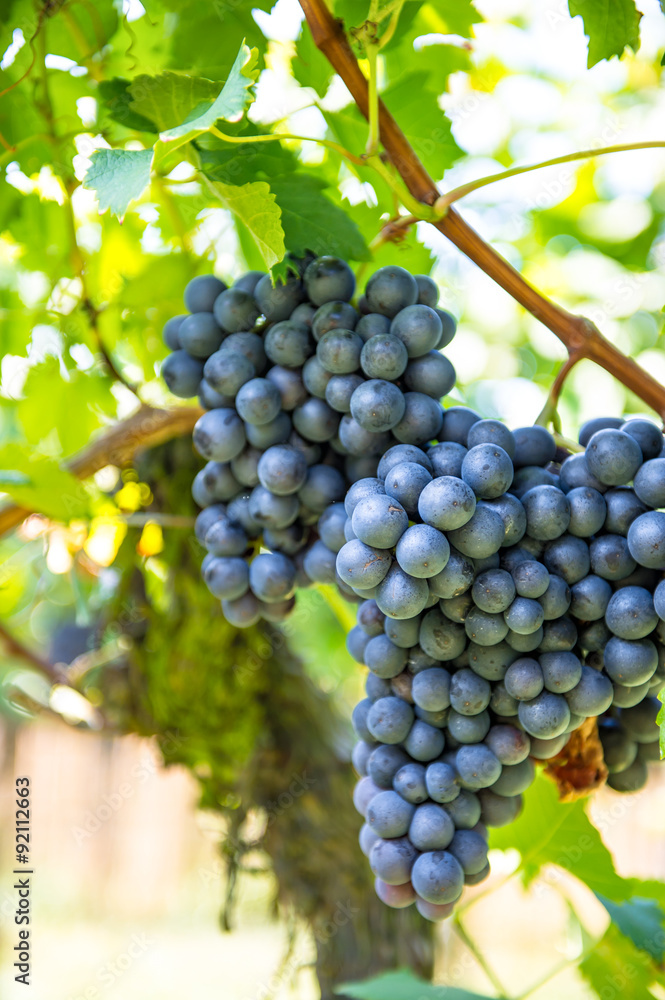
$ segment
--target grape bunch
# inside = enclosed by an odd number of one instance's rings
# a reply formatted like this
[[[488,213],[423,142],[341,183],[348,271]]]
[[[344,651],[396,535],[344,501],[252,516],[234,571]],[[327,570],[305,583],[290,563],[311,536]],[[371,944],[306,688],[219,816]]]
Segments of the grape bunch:
[[[647,780],[647,763],[659,759],[656,693],[665,685],[665,454],[663,434],[651,421],[602,419],[585,423],[579,436],[583,451],[569,455],[558,450],[553,436],[540,426],[510,429],[467,408],[446,408],[438,442],[425,450],[411,445],[395,445],[383,455],[375,475],[352,484],[345,498],[345,544],[337,551],[337,574],[362,600],[347,644],[352,657],[369,667],[365,698],[354,708],[356,807],[365,820],[359,841],[374,874],[377,895],[391,907],[414,905],[428,920],[448,917],[465,884],[476,884],[488,875],[487,827],[507,825],[519,814],[523,794],[535,777],[535,762],[556,757],[587,718],[596,716],[611,788],[621,792],[638,790]]]
[[[194,447],[207,462],[193,481],[193,498],[202,509],[196,521],[196,536],[208,551],[201,566],[205,582],[232,624],[244,628],[263,618],[277,623],[293,609],[295,588],[313,583],[336,583],[346,598],[356,600],[354,592],[337,576],[335,551],[344,543],[344,496],[349,484],[375,474],[380,456],[395,442],[422,445],[438,435],[444,415],[440,400],[455,385],[454,367],[440,351],[455,335],[454,317],[437,307],[438,290],[431,278],[389,266],[376,271],[354,308],[355,278],[347,263],[334,256],[290,260],[293,270],[287,281],[273,284],[269,275],[259,272],[246,273],[230,287],[212,275],[197,277],[186,286],[184,300],[188,313],[171,318],[164,327],[164,340],[171,351],[161,369],[169,391],[185,399],[197,395],[205,411],[193,430]]]

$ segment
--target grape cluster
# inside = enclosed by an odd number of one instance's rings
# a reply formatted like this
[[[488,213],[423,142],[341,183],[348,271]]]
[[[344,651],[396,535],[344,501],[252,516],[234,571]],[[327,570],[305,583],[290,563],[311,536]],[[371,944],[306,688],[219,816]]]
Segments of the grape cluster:
[[[205,412],[194,426],[194,446],[207,463],[194,479],[193,496],[200,508],[195,534],[207,550],[202,569],[204,580],[232,624],[246,628],[262,618],[279,622],[293,609],[295,588],[312,583],[336,583],[349,600],[356,597],[336,572],[335,553],[344,542],[344,495],[349,484],[376,473],[379,457],[396,441],[421,445],[438,435],[444,414],[439,400],[455,385],[454,367],[440,351],[456,334],[453,316],[437,308],[438,290],[431,278],[391,266],[377,270],[354,308],[355,278],[348,264],[336,257],[292,259],[293,272],[286,281],[273,284],[269,275],[259,272],[246,273],[230,287],[212,275],[197,277],[186,286],[184,297],[187,313],[168,320],[163,336],[171,352],[161,370],[169,390],[184,399],[197,395]]]
[[[365,821],[359,841],[375,875],[377,895],[391,907],[415,905],[424,916],[435,921],[449,915],[465,884],[475,884],[487,876],[487,827],[508,824],[520,812],[522,795],[535,776],[534,761],[554,758],[588,717],[599,717],[599,731],[612,789],[632,792],[646,783],[648,762],[659,759],[656,694],[665,682],[665,453],[662,431],[648,420],[594,420],[581,427],[581,452],[567,456],[544,427],[510,429],[463,406],[445,409],[438,442],[424,449],[400,443],[383,454],[376,475],[352,484],[345,498],[345,543],[336,555],[338,576],[363,599],[347,644],[352,656],[369,668],[365,699],[357,705],[352,718],[358,741],[352,759],[360,777],[354,799]]]
[[[435,282],[392,265],[376,271],[354,307],[355,276],[338,257],[291,259],[294,273],[282,284],[257,271],[244,275],[230,288],[213,276],[195,278],[184,291],[187,314],[168,321],[163,335],[172,352],[161,369],[168,387],[182,398],[198,395],[205,412],[194,428],[194,446],[207,463],[195,478],[192,494],[201,508],[195,533],[207,550],[202,575],[230,622],[243,628],[262,618],[280,622],[293,608],[295,589],[313,582],[333,584],[359,608],[347,645],[354,658],[368,667],[365,699],[354,709],[356,805],[365,820],[359,841],[374,873],[378,897],[394,908],[414,904],[427,919],[447,917],[464,888],[488,876],[487,829],[515,819],[538,762],[556,757],[587,718],[596,717],[611,788],[628,793],[645,785],[648,762],[658,760],[657,693],[665,682],[665,454],[663,432],[649,420],[598,418],[581,427],[579,453],[562,450],[543,426],[510,429],[465,407],[440,405],[455,383],[455,371],[441,350],[453,339],[456,322],[439,307]]]

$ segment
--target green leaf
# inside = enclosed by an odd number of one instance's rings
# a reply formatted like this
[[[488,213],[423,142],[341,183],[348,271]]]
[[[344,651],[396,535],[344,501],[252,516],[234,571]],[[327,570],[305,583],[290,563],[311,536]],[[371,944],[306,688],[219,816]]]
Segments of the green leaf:
[[[290,252],[299,255],[309,250],[318,255],[327,253],[358,261],[368,259],[369,253],[365,241],[351,216],[353,209],[349,206],[350,214],[331,202],[322,192],[326,184],[309,173],[296,173],[285,178],[279,178],[270,184],[280,209],[286,244]]]
[[[659,692],[658,697],[661,702],[661,707],[658,713],[656,720],[660,727],[660,735],[659,742],[661,759],[665,757],[665,686]]]
[[[67,522],[72,518],[85,516],[89,509],[89,493],[79,480],[62,468],[55,459],[32,451],[28,453],[24,447],[15,443],[8,443],[0,447],[0,465],[6,479],[12,477],[6,475],[10,472],[17,481],[13,484],[6,481],[3,486],[3,491],[9,494],[15,502],[33,511],[37,511],[57,520]],[[28,481],[22,484],[18,479],[21,475]]]
[[[615,56],[621,57],[627,47],[634,52],[638,50],[640,42],[639,33],[639,26],[642,15],[637,9],[633,0],[569,0],[568,6],[571,17],[581,15],[584,25],[584,31],[589,40],[588,55],[588,68],[592,67],[600,61]]]
[[[275,196],[266,182],[260,181],[237,186],[216,181],[211,181],[210,186],[221,202],[250,232],[267,267],[271,267],[283,259],[286,251],[284,230],[282,225],[280,208],[276,201]]]
[[[428,89],[428,73],[423,70],[403,75],[382,93],[383,100],[401,126],[427,170],[437,179],[463,154],[452,135],[451,123],[439,107],[436,94]]]
[[[453,987],[433,985],[415,975],[409,970],[403,969],[398,971],[388,972],[364,981],[344,984],[335,988],[334,993],[357,1000],[489,1000],[486,996]]]
[[[94,4],[87,4],[70,2],[58,5],[59,9],[45,21],[43,29],[46,33],[48,52],[69,58],[82,65],[103,49],[117,31],[119,21],[117,5],[111,0],[95,0]]]
[[[655,900],[636,898],[619,903],[614,902],[601,894],[595,894],[606,909],[617,928],[632,941],[637,948],[648,953],[655,961],[662,963],[665,947],[665,934],[663,926],[665,919],[665,912]]]
[[[129,129],[154,133],[159,132],[155,123],[131,110],[132,99],[130,89],[132,81],[117,77],[112,79],[101,81],[99,85],[99,94],[102,103],[107,110],[108,117]]]
[[[627,997],[645,1000],[653,996],[651,988],[655,983],[662,984],[665,980],[646,954],[635,947],[612,923],[603,938],[579,966],[581,973],[599,998],[612,998]]]
[[[119,217],[124,215],[130,202],[139,199],[148,186],[153,158],[153,149],[141,150],[101,149],[94,152],[91,157],[91,164],[83,182],[84,187],[95,191],[98,198],[100,210],[110,209],[112,213]]]
[[[321,99],[325,96],[334,72],[331,65],[314,43],[311,33],[305,22],[297,41],[294,55],[291,62],[291,69],[294,77],[301,86],[312,88]]]
[[[445,28],[447,28],[447,33],[462,35],[464,37],[471,37],[473,24],[482,22],[483,18],[475,8],[471,0],[430,0],[429,5],[441,19],[445,22],[445,26],[437,26],[436,30],[441,33],[446,33]]]
[[[86,445],[95,431],[101,427],[105,419],[115,415],[109,379],[95,374],[85,374],[76,370],[65,372],[66,378],[62,374],[64,367],[56,357],[51,356],[30,369],[23,388],[23,397],[17,404],[17,418],[27,442],[34,448],[55,431],[57,438],[58,457],[71,455]],[[48,408],[44,407],[44,399],[48,399]],[[71,414],[76,414],[76,420],[71,419]],[[48,448],[49,453],[54,454],[53,448]]]
[[[568,871],[583,882],[593,891],[614,900],[627,900],[634,894],[634,882],[620,877],[615,870],[611,855],[586,814],[583,802],[560,803],[554,783],[541,775],[524,796],[525,807],[518,819],[507,827],[495,829],[491,832],[490,846],[505,850],[513,848],[519,851],[522,858],[522,868],[526,880],[531,882],[543,865],[556,865]]]
[[[256,65],[258,54],[256,49],[250,49],[243,41],[228,78],[215,100],[202,111],[185,120],[182,124],[162,132],[160,138],[164,142],[178,141],[178,145],[189,141],[206,132],[220,119],[232,122],[240,120],[254,99],[252,89],[259,73]]]
[[[195,109],[204,102],[208,105],[215,101],[220,93],[220,83],[202,78],[173,72],[166,72],[156,76],[142,74],[132,80],[129,88],[130,110],[142,118],[147,119],[155,124],[159,132],[178,126],[190,116]]]

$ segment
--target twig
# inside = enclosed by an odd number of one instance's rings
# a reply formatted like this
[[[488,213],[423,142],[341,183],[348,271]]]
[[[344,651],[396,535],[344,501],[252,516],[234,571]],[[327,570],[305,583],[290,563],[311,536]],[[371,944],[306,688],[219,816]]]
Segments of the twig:
[[[634,362],[616,349],[587,318],[571,314],[535,289],[504,259],[475,232],[451,207],[444,218],[434,223],[444,235],[565,344],[569,351],[595,362],[614,376],[660,415],[665,417],[665,388]],[[348,42],[342,23],[334,18],[323,0],[299,0],[314,41],[344,82],[363,115],[368,118],[368,85]],[[379,121],[381,141],[391,161],[415,198],[426,206],[432,206],[441,195],[403,133],[381,101],[379,107]]]

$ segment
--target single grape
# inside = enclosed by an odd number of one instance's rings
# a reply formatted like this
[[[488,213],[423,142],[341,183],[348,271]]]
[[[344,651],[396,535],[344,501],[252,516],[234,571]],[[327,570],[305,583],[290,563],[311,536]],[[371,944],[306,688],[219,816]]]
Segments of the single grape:
[[[339,301],[348,302],[353,296],[355,289],[355,276],[346,262],[337,257],[331,256],[322,256],[317,258],[308,265],[304,275],[304,282],[308,297],[318,307],[332,301]]]
[[[368,804],[366,819],[368,824],[374,833],[383,838],[393,838],[400,837],[406,834],[415,811],[414,807],[411,803],[407,802],[396,792],[392,790],[384,790],[375,795]]]
[[[650,511],[637,517],[632,523],[629,529],[627,539],[628,548],[633,559],[646,568],[665,570],[665,511]]]
[[[211,593],[217,598],[234,599],[242,596],[247,592],[249,585],[249,567],[244,559],[236,557],[215,557],[207,565],[204,575],[204,580]]]
[[[428,449],[428,458],[431,463],[431,469],[435,477],[450,477],[461,478],[462,463],[468,449],[454,441],[447,441],[436,444]]]
[[[314,314],[311,323],[311,329],[314,340],[318,342],[325,333],[336,328],[341,328],[353,330],[356,325],[358,318],[357,312],[349,302],[335,300],[324,303]],[[291,321],[295,321],[292,314]]]
[[[217,297],[226,290],[227,286],[224,282],[212,275],[201,275],[189,281],[184,292],[184,302],[187,309],[190,313],[211,312]]]
[[[368,281],[365,294],[369,308],[373,312],[382,314],[391,318],[395,316],[402,310],[417,303],[419,294],[416,280],[409,272],[398,266],[387,266],[376,271]]]
[[[651,421],[643,418],[635,418],[625,422],[620,429],[635,439],[639,446],[645,463],[660,456],[663,446],[663,434],[661,429]]]
[[[570,709],[566,699],[561,695],[544,690],[533,699],[520,702],[518,712],[519,721],[530,736],[545,739],[552,739],[562,734],[566,729],[570,720]],[[573,698],[574,690],[567,695],[569,699]]]
[[[375,746],[370,755],[367,766],[368,773],[376,785],[381,788],[392,789],[395,775],[404,767],[410,763],[409,757],[402,748],[391,744],[380,744]]]
[[[604,528],[606,532],[626,536],[633,521],[641,514],[646,512],[647,508],[635,494],[632,488],[626,487],[618,487],[608,490],[604,495],[607,510]]]
[[[266,355],[274,364],[290,368],[300,368],[314,352],[314,346],[306,328],[290,321],[282,321],[271,326],[264,339],[264,344]]]
[[[425,580],[415,578],[404,572],[399,565],[394,563],[383,579],[378,584],[376,594],[376,601],[382,612],[389,617],[400,619],[412,618],[419,614],[426,607],[429,595],[429,589]]]
[[[469,449],[462,463],[461,477],[471,488],[478,497],[488,499],[493,499],[502,495],[509,488],[513,478],[513,466],[509,455],[500,446],[492,444],[479,444]]]
[[[438,661],[448,661],[453,660],[462,653],[466,645],[466,635],[463,627],[448,620],[439,609],[432,609],[425,614],[420,625],[419,638],[420,645],[425,653]]]
[[[611,679],[617,683],[627,686],[633,686],[641,684],[651,679],[658,665],[658,652],[654,643],[650,639],[630,640],[614,636],[607,643],[604,650],[604,669]]]
[[[516,469],[525,466],[545,466],[555,458],[556,450],[556,443],[552,435],[545,428],[538,425],[517,428],[513,433],[515,442],[515,453],[513,457],[513,462]]]
[[[212,311],[216,321],[221,328],[229,333],[251,331],[255,325],[260,315],[252,293],[235,286],[224,291],[215,299]]]
[[[234,599],[223,599],[221,603],[223,614],[227,621],[232,625],[238,628],[249,628],[257,624],[261,616],[259,601],[252,593],[248,592],[241,597]]]
[[[450,547],[444,534],[429,525],[423,524],[415,524],[407,529],[400,537],[396,547],[396,558],[403,571],[414,577],[425,579],[434,576],[444,568],[450,555]],[[354,518],[358,515],[356,510]]]
[[[408,763],[397,772],[393,780],[393,789],[411,804],[418,805],[426,800],[428,796],[425,780],[426,769],[423,765],[416,763]]]
[[[203,364],[199,359],[192,357],[184,350],[176,350],[164,360],[161,369],[161,374],[170,392],[181,398],[191,398],[197,394],[203,375]]]
[[[235,281],[233,287],[242,291],[253,294],[259,281],[265,276],[265,272],[259,271],[250,271],[247,272]]]
[[[582,665],[582,673],[580,679],[574,688],[565,693],[565,697],[571,712],[584,717],[600,715],[608,709],[612,702],[613,694],[612,684],[608,676],[586,665]]]
[[[371,849],[369,859],[372,872],[384,882],[391,885],[401,885],[409,881],[412,867],[418,853],[407,837],[403,837],[390,840],[379,839]]]
[[[266,274],[258,282],[254,290],[254,295],[257,306],[269,322],[277,322],[288,319],[304,297],[304,292],[301,281],[291,273],[286,282],[278,280],[273,287],[271,276]]]
[[[527,656],[514,661],[508,668],[504,678],[505,689],[511,697],[520,702],[533,700],[540,694],[544,686],[544,678],[542,669],[538,661]]]
[[[470,408],[459,406],[451,406],[444,411],[444,418],[439,440],[443,442],[455,442],[465,447],[467,446],[468,434],[471,426],[481,419],[480,415]]]
[[[277,416],[272,420],[260,425],[245,423],[245,431],[249,444],[255,449],[266,450],[272,446],[290,441],[293,436],[291,420],[287,413],[279,412]]]
[[[171,351],[179,350],[182,346],[180,342],[178,333],[181,325],[186,316],[184,314],[175,316],[170,318],[163,327],[162,336],[164,343],[168,346]]]
[[[400,503],[388,495],[377,493],[360,499],[353,510],[352,521],[353,530],[356,536],[368,545],[383,549],[388,549],[395,546],[408,527],[408,515]]]
[[[405,406],[404,415],[392,428],[393,435],[399,442],[421,446],[434,439],[438,436],[443,418],[443,412],[438,402],[430,397],[419,392],[406,392],[403,397]]]
[[[588,487],[604,494],[608,487],[593,476],[589,470],[584,453],[578,453],[567,457],[561,465],[559,486],[564,492],[568,492],[572,489],[580,487]]]
[[[365,342],[360,354],[360,364],[364,373],[370,378],[393,380],[397,379],[404,373],[408,363],[408,355],[406,347],[402,340],[391,333],[386,333],[373,336]]]
[[[502,765],[489,747],[481,743],[474,745],[468,745],[460,747],[455,756],[455,766],[458,772],[460,780],[465,788],[475,790],[493,785],[500,777],[502,770]]]
[[[400,674],[405,667],[407,658],[406,651],[392,643],[384,633],[371,638],[365,648],[364,662],[375,675],[384,679],[390,679]]]
[[[387,431],[394,427],[404,417],[406,405],[405,397],[397,386],[387,381],[379,379],[373,379],[361,383],[352,395],[350,403],[351,414],[357,423],[366,430],[375,433],[379,433]]]
[[[206,459],[224,462],[228,462],[237,456],[244,449],[246,442],[246,436],[242,421],[235,410],[222,408],[205,412],[194,425],[193,438],[195,449]]]
[[[531,742],[529,737],[526,733],[512,725],[506,724],[493,725],[484,741],[502,765],[516,765],[528,758]]]
[[[300,435],[308,441],[319,443],[331,440],[335,435],[339,426],[339,416],[321,398],[311,397],[293,411],[293,424]]]
[[[439,805],[432,802],[428,802],[417,806],[411,820],[408,835],[411,842],[419,851],[437,851],[446,848],[452,840],[455,832],[455,826],[447,811]]]
[[[417,900],[417,895],[410,882],[410,881],[400,885],[390,885],[384,882],[380,879],[376,877],[374,885],[376,894],[383,903],[391,908],[400,909],[410,906]]]
[[[277,387],[269,380],[262,378],[253,378],[244,384],[237,393],[235,404],[238,413],[246,423],[257,426],[266,424],[274,420],[280,412],[281,406],[281,399]]]
[[[455,902],[461,894],[464,884],[464,875],[462,867],[454,856],[446,851],[438,850],[421,854],[414,863],[411,874],[411,880],[415,890],[426,902],[434,904],[442,904]]]
[[[373,703],[368,714],[368,728],[373,738],[380,742],[390,744],[401,744],[408,735],[413,721],[413,709],[401,699],[392,695],[379,699]]]
[[[498,551],[504,539],[504,529],[503,520],[497,512],[487,507],[478,506],[470,519],[460,527],[448,532],[449,542],[464,555],[475,559],[489,557]],[[422,503],[427,488],[421,497]]]
[[[258,524],[278,529],[285,528],[292,524],[296,520],[299,510],[298,498],[294,495],[282,496],[275,495],[260,484],[253,489],[249,499],[248,509],[251,516]]]
[[[591,474],[608,486],[617,486],[630,482],[642,463],[643,459],[641,451],[636,439],[623,431],[607,428],[598,431],[591,437],[586,447],[586,462]]]
[[[474,577],[474,567],[471,561],[466,558],[451,546],[450,556],[446,566],[442,571],[428,581],[430,592],[439,597],[446,600],[461,596],[468,591],[472,584]]]
[[[649,591],[642,587],[628,586],[614,593],[607,606],[605,617],[606,624],[614,634],[620,638],[628,640],[638,640],[646,637],[653,631],[659,621],[655,610],[653,597]]]

